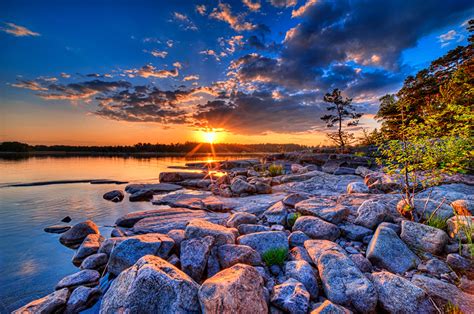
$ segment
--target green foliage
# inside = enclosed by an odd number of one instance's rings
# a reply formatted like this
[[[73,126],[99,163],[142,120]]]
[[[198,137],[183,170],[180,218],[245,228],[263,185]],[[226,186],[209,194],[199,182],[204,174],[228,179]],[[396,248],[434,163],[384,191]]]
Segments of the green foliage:
[[[460,309],[458,305],[456,305],[449,301],[445,306],[444,309],[444,313],[447,314],[463,314],[463,313]]]
[[[288,250],[285,248],[275,248],[277,249],[272,249],[265,252],[264,252],[262,256],[263,260],[267,266],[277,265],[281,266],[284,262],[285,261],[288,254]]]
[[[426,221],[425,222],[426,225],[437,228],[443,230],[445,230],[447,226],[447,220],[443,218],[436,215],[433,215]]]
[[[293,213],[288,215],[288,217],[287,222],[290,227],[293,227],[294,224],[298,218],[302,216],[301,213],[297,212],[298,213]]]
[[[271,177],[273,177],[278,176],[283,174],[283,166],[281,165],[273,164],[269,166],[268,169],[269,172]]]

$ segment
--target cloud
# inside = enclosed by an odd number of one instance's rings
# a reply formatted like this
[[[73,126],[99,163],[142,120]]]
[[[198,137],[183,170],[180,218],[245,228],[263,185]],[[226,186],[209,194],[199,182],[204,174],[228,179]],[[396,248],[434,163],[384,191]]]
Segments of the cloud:
[[[175,67],[175,69],[169,70],[166,69],[158,70],[154,66],[150,65],[146,65],[138,69],[133,69],[124,71],[130,76],[128,77],[133,77],[137,75],[142,77],[145,78],[160,78],[177,77],[179,74],[178,67]]]
[[[204,5],[196,5],[195,8],[196,12],[197,12],[201,15],[205,15],[206,13],[206,6]]]
[[[455,41],[456,42],[460,42],[465,38],[464,35],[458,33],[454,30],[451,30],[447,32],[438,36],[439,42],[441,43],[441,47],[443,47],[448,46],[451,42]]]
[[[220,2],[217,8],[214,8],[209,17],[219,20],[223,21],[229,24],[231,28],[238,32],[254,30],[257,27],[253,24],[244,20],[245,16],[241,14],[242,15],[234,15],[232,14],[230,5],[225,3]]]
[[[218,39],[219,43],[224,50],[225,50],[226,54],[233,54],[236,50],[238,48],[242,47],[244,44],[244,37],[241,35],[236,35],[227,39],[221,38]]]
[[[214,50],[210,49],[206,50],[204,50],[199,52],[199,54],[201,54],[214,57],[216,61],[220,61],[220,57],[219,56]]]
[[[200,76],[198,75],[187,75],[189,76],[185,76],[183,79],[183,81],[186,81],[199,80]]]
[[[305,14],[306,11],[318,1],[319,0],[307,0],[307,2],[302,6],[297,9],[292,11],[292,17],[294,18],[299,17]]]
[[[297,4],[297,0],[267,0],[274,6],[280,8],[286,8],[291,6],[295,6]]]
[[[40,36],[40,34],[36,32],[34,32],[30,30],[25,27],[17,25],[13,23],[6,23],[4,24],[8,26],[6,27],[0,28],[0,30],[4,32],[12,35],[17,37],[32,36]]]
[[[160,51],[156,49],[151,50],[153,51],[144,50],[145,53],[150,53],[152,56],[161,58],[165,58],[168,54],[168,52],[164,51]]]
[[[255,1],[249,0],[242,0],[243,4],[248,7],[250,11],[252,11],[256,12],[260,10],[261,6],[260,0],[253,0]]]
[[[197,27],[191,19],[186,15],[178,12],[174,12],[173,15],[174,20],[180,23],[180,27],[181,27],[186,30],[198,31],[197,30],[199,29]]]
[[[61,75],[60,76],[63,78],[70,78],[71,76],[72,75],[63,72],[59,74]]]
[[[22,80],[18,82],[10,84],[11,86],[19,88],[27,89],[35,91],[46,91],[49,89],[48,88],[43,86],[38,82],[34,81]]]

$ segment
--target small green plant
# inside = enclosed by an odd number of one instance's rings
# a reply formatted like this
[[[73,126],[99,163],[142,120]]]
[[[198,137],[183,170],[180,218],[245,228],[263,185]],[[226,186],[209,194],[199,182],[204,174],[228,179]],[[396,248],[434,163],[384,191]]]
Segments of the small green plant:
[[[444,309],[444,313],[449,314],[462,314],[464,313],[460,310],[459,306],[454,304],[449,301],[445,306]]]
[[[269,166],[268,169],[270,176],[273,177],[278,176],[283,174],[283,166],[281,165],[273,164]]]
[[[356,152],[353,154],[357,157],[363,157],[367,155],[363,152]]]
[[[432,215],[425,223],[426,225],[437,228],[443,230],[445,230],[447,226],[447,220],[439,216],[435,215]]]
[[[285,248],[274,248],[276,249],[271,249],[265,252],[264,252],[262,257],[264,261],[267,266],[277,265],[282,266],[287,256],[288,252],[289,251]]]
[[[468,217],[470,216],[464,216],[458,215],[455,211],[456,220],[459,228],[458,232],[459,244],[460,255],[461,254],[462,246],[462,242],[463,238],[462,234],[464,234],[469,250],[472,259],[473,257],[474,259],[474,245],[472,235],[474,232],[474,225]],[[463,219],[462,217],[467,217]],[[462,221],[465,220],[465,223]]]
[[[290,227],[293,227],[294,224],[298,218],[302,216],[301,213],[297,212],[298,213],[293,213],[288,215],[288,217],[287,222]]]

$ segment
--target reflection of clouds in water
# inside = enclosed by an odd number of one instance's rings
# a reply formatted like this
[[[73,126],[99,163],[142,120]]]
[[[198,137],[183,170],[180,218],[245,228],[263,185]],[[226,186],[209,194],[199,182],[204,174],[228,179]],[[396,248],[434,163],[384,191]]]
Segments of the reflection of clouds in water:
[[[33,260],[26,260],[20,263],[18,274],[23,275],[30,275],[39,271],[38,264]]]

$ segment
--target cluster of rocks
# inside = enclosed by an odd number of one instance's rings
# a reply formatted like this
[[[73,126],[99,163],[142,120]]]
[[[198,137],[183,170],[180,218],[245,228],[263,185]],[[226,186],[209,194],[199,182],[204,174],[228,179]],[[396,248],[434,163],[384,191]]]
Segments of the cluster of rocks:
[[[75,312],[85,309],[100,300],[100,313],[349,313],[353,312],[436,313],[447,304],[471,314],[474,307],[474,263],[472,247],[474,191],[471,185],[451,184],[431,188],[418,194],[415,205],[421,216],[429,217],[435,214],[447,219],[446,230],[407,220],[396,209],[401,206],[399,195],[383,193],[395,188],[393,182],[361,165],[362,161],[354,157],[351,164],[344,158],[329,159],[338,165],[332,174],[301,164],[301,160],[311,160],[315,166],[323,167],[328,161],[318,165],[315,156],[299,155],[291,160],[288,173],[265,182],[273,190],[271,195],[249,195],[257,191],[234,193],[232,184],[253,186],[260,182],[254,178],[268,179],[247,169],[246,175],[233,172],[225,176],[223,184],[229,185],[231,196],[242,196],[227,200],[226,195],[204,192],[200,194],[177,191],[154,200],[154,204],[167,206],[151,210],[131,213],[119,218],[110,238],[104,239],[94,222],[88,221],[75,225],[60,236],[61,243],[78,247],[71,261],[81,270],[61,280],[52,294],[24,306],[18,312]],[[173,176],[167,174],[160,177],[168,184],[179,185],[178,175],[169,183]],[[357,166],[352,174],[334,174],[342,167]],[[112,280],[110,286],[98,287],[106,272]],[[129,193],[151,190],[152,186],[136,185]]]

